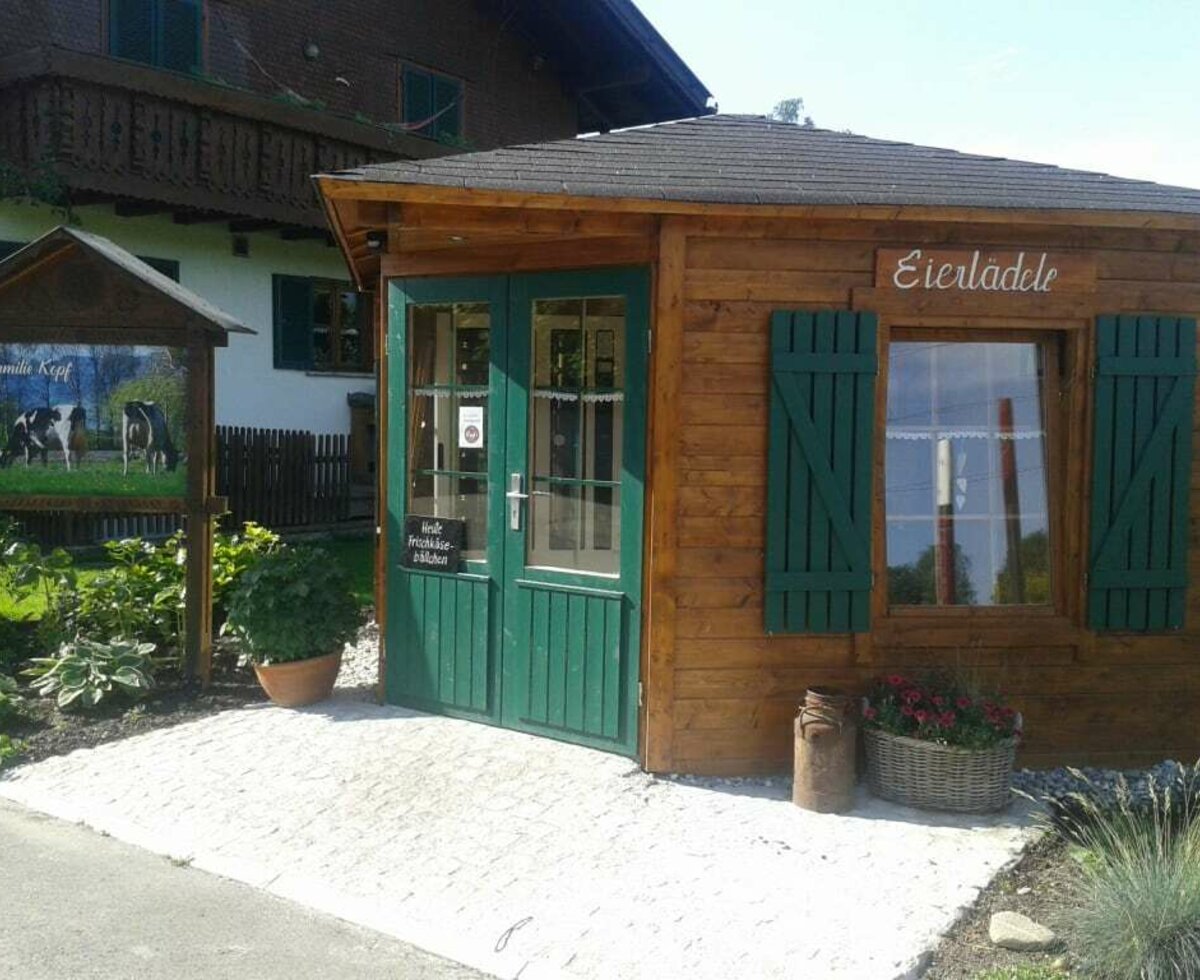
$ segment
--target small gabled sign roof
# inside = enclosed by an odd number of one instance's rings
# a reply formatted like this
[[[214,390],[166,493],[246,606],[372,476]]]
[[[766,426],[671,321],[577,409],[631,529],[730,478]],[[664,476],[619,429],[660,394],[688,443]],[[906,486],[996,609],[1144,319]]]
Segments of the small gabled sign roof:
[[[215,336],[214,343],[223,346],[228,333],[252,334],[256,332],[197,294],[169,278],[107,238],[67,226],[59,226],[0,261],[0,341],[6,328],[46,327],[51,328],[94,327],[188,331],[197,328]]]

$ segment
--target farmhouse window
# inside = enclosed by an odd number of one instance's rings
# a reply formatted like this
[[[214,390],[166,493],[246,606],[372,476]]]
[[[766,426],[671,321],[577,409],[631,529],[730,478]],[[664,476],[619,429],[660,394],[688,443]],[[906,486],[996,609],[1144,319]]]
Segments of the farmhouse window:
[[[462,117],[463,85],[461,81],[411,66],[403,66],[400,75],[400,97],[401,119],[405,124],[418,127],[411,130],[413,134],[439,140],[459,140],[462,136]]]
[[[202,69],[202,0],[110,0],[108,33],[110,55],[166,69],[196,74]]]
[[[273,318],[274,366],[278,369],[330,372],[363,373],[372,371],[371,325],[372,311],[371,293],[358,294],[349,282],[296,276],[276,275],[273,280]]]
[[[1037,342],[905,340],[894,337],[889,345],[884,465],[887,591],[890,606],[970,606],[1045,605],[1051,602],[1046,410],[1046,349]]]

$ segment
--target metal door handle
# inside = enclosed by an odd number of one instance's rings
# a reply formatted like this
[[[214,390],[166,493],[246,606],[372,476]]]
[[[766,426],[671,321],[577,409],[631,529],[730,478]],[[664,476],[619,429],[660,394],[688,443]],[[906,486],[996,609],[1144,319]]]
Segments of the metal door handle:
[[[508,503],[509,528],[513,531],[520,531],[522,527],[522,506],[521,502],[528,499],[529,495],[523,491],[523,476],[520,472],[510,473],[510,488],[505,495]]]

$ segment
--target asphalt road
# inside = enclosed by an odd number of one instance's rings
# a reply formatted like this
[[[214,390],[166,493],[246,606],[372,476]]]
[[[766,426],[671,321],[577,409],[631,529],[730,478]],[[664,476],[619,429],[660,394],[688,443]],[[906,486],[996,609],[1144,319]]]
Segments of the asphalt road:
[[[177,865],[163,858],[84,829],[0,801],[0,978],[31,980],[217,980],[299,980],[303,978],[478,980],[484,975],[370,931],[310,911],[241,884]]]

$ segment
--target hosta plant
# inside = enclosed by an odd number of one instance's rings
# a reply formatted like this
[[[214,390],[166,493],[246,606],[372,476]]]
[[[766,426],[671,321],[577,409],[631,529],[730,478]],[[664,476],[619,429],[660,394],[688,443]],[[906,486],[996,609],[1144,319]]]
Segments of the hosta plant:
[[[154,644],[125,639],[102,641],[79,637],[62,645],[56,656],[34,659],[25,673],[34,679],[31,686],[40,696],[55,697],[59,708],[75,705],[85,708],[94,708],[107,698],[117,695],[136,700],[145,696],[154,687],[153,674],[155,665]]]
[[[888,733],[950,746],[978,749],[987,748],[1020,735],[1020,715],[998,697],[983,695],[951,680],[938,678],[915,679],[895,674],[881,680],[863,703],[863,722],[865,727],[879,729]]]

